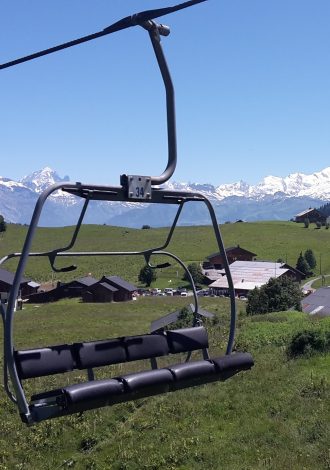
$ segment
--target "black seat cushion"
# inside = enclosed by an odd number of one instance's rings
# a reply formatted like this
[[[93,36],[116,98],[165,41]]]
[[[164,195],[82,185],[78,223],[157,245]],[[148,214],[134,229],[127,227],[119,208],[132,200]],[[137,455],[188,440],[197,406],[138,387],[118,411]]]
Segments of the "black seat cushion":
[[[191,351],[200,349],[204,349],[208,348],[208,336],[204,326],[199,327],[194,327],[175,330],[168,330],[167,335],[170,351],[172,353],[177,353]]]
[[[80,343],[76,343],[73,345],[76,357],[77,365],[79,369],[98,367],[106,365],[115,364],[127,361],[127,355],[125,346],[123,340],[120,338]]]
[[[75,366],[75,362],[72,353],[72,346],[67,344],[63,345],[60,345],[36,349],[17,351],[14,354],[18,374],[20,379],[24,379],[67,372],[73,370]]]
[[[65,387],[61,390],[65,398],[65,407],[70,409],[70,406],[84,404],[88,409],[88,403],[96,404],[100,406],[112,401],[112,399],[123,394],[124,390],[123,384],[119,381],[114,379],[108,379],[106,380],[101,380],[86,382]]]
[[[132,336],[124,338],[124,342],[127,352],[128,361],[140,360],[141,359],[156,357],[167,355],[169,353],[169,349],[167,339],[164,334],[147,334],[149,335]]]
[[[211,359],[215,366],[217,372],[224,376],[225,378],[235,374],[243,370],[247,370],[251,368],[254,364],[253,358],[250,353],[235,353],[223,356]]]
[[[117,379],[124,381],[123,382],[127,391],[132,392],[140,390],[147,388],[164,388],[165,392],[169,388],[169,384],[173,382],[173,376],[169,370],[165,369],[156,369],[125,375]]]
[[[193,379],[214,375],[215,373],[215,367],[213,363],[207,360],[200,360],[196,361],[188,362],[170,366],[169,369],[174,376],[176,381],[188,380]]]

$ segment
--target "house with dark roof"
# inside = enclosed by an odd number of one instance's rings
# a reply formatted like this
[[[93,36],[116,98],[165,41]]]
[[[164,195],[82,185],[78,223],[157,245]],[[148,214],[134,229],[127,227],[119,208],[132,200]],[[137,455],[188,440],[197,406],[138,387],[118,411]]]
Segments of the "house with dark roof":
[[[229,264],[230,264],[236,261],[254,261],[257,255],[256,254],[237,245],[238,246],[229,247],[225,249],[227,257]],[[207,257],[207,261],[203,263],[203,269],[223,269],[223,258],[221,253],[217,252],[212,254]]]
[[[68,283],[62,284],[58,286],[63,292],[63,297],[81,297],[83,292],[87,289],[88,289],[93,285],[99,281],[91,276],[87,276],[72,281]]]
[[[107,283],[118,290],[114,292],[114,296],[113,300],[118,302],[123,301],[132,300],[133,294],[137,289],[137,287],[131,284],[118,276],[103,276],[99,282],[102,283]]]
[[[12,287],[14,279],[15,274],[9,271],[0,268],[0,293],[8,293]],[[24,298],[31,294],[36,292],[41,285],[22,276],[22,278],[20,286],[21,296]]]
[[[321,212],[314,208],[308,208],[310,209],[301,212],[295,216],[294,221],[298,223],[304,223],[306,219],[308,219],[310,223],[315,223],[319,222],[323,224],[323,226],[326,222],[327,217],[321,213]]]
[[[118,302],[123,301],[132,300],[134,291],[137,291],[137,288],[123,279],[117,276],[104,276],[99,280],[89,276],[80,278],[64,284],[58,283],[57,287],[46,292],[37,293],[29,297],[29,302],[34,303],[40,303],[56,301],[65,298],[72,298],[81,297],[84,302],[110,302],[114,301]]]
[[[91,276],[87,276],[82,278],[65,283],[58,282],[56,287],[52,289],[46,291],[34,293],[29,296],[29,303],[44,303],[56,301],[65,298],[72,298],[81,297],[84,290],[88,288],[99,281]]]
[[[118,291],[118,289],[106,282],[98,282],[85,289],[82,293],[82,298],[83,302],[111,302],[114,300],[114,296]]]

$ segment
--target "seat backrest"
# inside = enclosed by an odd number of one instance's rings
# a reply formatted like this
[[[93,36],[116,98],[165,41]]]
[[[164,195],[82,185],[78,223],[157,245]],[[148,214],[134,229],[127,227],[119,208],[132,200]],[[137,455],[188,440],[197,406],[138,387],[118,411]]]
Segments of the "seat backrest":
[[[208,348],[208,337],[207,332],[203,326],[195,327],[175,330],[171,330],[167,331],[167,335],[170,353],[175,353],[186,352],[195,350],[204,349]]]
[[[14,354],[18,374],[21,380],[71,371],[75,369],[87,369],[126,362],[153,358],[173,354],[208,348],[208,336],[204,326],[167,331],[163,333],[156,333],[103,340],[60,345],[36,349],[17,351]]]
[[[72,345],[63,344],[65,345],[52,346],[44,348],[16,351],[14,354],[18,374],[21,379],[25,379],[66,372],[71,371],[76,367]]]

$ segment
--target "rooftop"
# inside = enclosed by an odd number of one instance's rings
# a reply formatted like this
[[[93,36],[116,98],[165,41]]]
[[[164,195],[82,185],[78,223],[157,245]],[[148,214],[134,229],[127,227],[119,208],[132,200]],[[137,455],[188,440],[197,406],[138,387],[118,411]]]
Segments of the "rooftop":
[[[0,281],[1,281],[9,285],[13,285],[15,274],[11,272],[0,268]],[[21,282],[21,284],[26,283],[28,283],[30,280],[26,278],[22,277]]]
[[[123,279],[118,276],[104,276],[104,278],[102,278],[105,282],[109,282],[111,284],[121,288],[127,291],[132,292],[136,291],[137,290],[136,286],[133,285]]]
[[[278,278],[290,270],[283,267],[283,263],[279,263],[263,261],[236,261],[230,265],[230,269],[235,289],[251,290],[256,287],[260,287],[268,282],[272,278]],[[225,270],[220,270],[221,277],[214,281],[209,287],[222,288],[228,288],[228,283],[225,274]]]

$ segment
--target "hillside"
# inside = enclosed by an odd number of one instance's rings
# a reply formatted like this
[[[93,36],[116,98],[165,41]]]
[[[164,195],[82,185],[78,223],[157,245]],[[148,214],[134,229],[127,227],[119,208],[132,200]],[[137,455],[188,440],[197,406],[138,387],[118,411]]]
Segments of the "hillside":
[[[236,348],[251,351],[255,360],[255,368],[223,383],[217,383],[141,400],[42,423],[29,429],[21,423],[13,404],[6,399],[1,389],[0,394],[0,417],[2,425],[0,440],[0,469],[49,470],[66,468],[103,470],[178,469],[272,469],[309,470],[329,468],[330,408],[329,355],[318,354],[290,360],[286,354],[286,346],[295,332],[306,329],[330,331],[330,318],[320,319],[300,313],[287,312],[248,318],[244,316],[244,305],[241,303]],[[35,307],[30,305],[16,315],[16,345],[21,348],[108,337],[146,332],[151,320],[173,309],[173,298],[143,298],[129,304],[87,305],[73,300]],[[213,357],[223,351],[226,332],[225,316],[228,309],[227,299],[202,298],[202,306],[217,314],[217,322],[208,327]],[[80,371],[61,377],[55,376],[26,381],[28,394],[75,380],[86,380]],[[96,371],[99,378],[118,373],[118,365],[111,370]],[[140,366],[132,362],[133,371]],[[174,299],[180,303],[185,299]]]
[[[257,260],[277,260],[281,258],[289,264],[295,266],[299,253],[309,248],[313,250],[317,261],[316,273],[320,273],[320,260],[323,273],[330,273],[330,231],[324,228],[317,230],[312,223],[307,230],[303,225],[290,222],[259,222],[257,223],[245,223],[225,224],[221,226],[222,235],[226,246],[239,245],[257,254]],[[51,279],[63,281],[84,276],[88,273],[97,278],[104,274],[112,274],[121,276],[136,284],[140,268],[145,264],[142,256],[120,257],[94,257],[66,258],[57,261],[57,266],[64,266],[77,263],[77,269],[71,273],[51,273],[48,261],[31,257],[26,270],[26,276],[42,283]],[[139,250],[161,245],[166,239],[168,228],[146,230],[94,225],[84,225],[80,231],[74,251],[102,251]],[[210,226],[195,226],[193,227],[179,227],[175,230],[173,238],[168,250],[176,254],[186,262],[199,262],[218,250],[213,232]],[[39,228],[32,249],[37,252],[67,246],[73,231],[72,226],[62,228]],[[21,251],[27,227],[9,224],[6,232],[0,240],[0,256]],[[181,271],[175,263],[169,268],[163,269],[159,276],[160,287],[165,287],[170,279],[174,283],[181,283]],[[16,261],[11,260],[1,267],[11,270],[15,269]],[[161,261],[168,261],[167,257]]]
[[[239,316],[236,349],[253,353],[255,360],[254,368],[227,381],[129,403],[56,420],[27,429],[21,422],[14,407],[0,391],[0,416],[3,432],[0,437],[0,469],[43,469],[72,468],[79,469],[205,469],[280,469],[329,469],[330,408],[329,355],[318,354],[293,360],[287,357],[286,348],[293,334],[306,329],[330,331],[330,318],[322,319],[295,312],[279,313],[249,318],[245,316],[245,305],[242,301],[238,306]],[[147,332],[151,321],[184,305],[186,298],[141,298],[136,302],[119,304],[89,305],[74,300],[36,306],[30,305],[16,315],[15,346],[25,348]],[[323,272],[330,272],[330,231],[303,227],[293,223],[271,222],[228,224],[221,227],[226,246],[237,244],[257,253],[259,259],[287,259],[288,264],[294,264],[299,252],[312,247],[318,261],[321,255]],[[160,245],[166,239],[167,229],[136,230],[104,226],[83,226],[75,250],[128,250]],[[210,227],[178,227],[170,248],[187,262],[200,261],[217,249]],[[91,272],[97,278],[104,272],[118,274],[134,282],[142,260],[135,257],[128,258],[125,265],[120,257],[108,258],[79,258],[78,269],[70,275],[76,277]],[[201,298],[202,307],[217,314],[217,320],[209,328],[211,354],[216,355],[224,351],[226,334],[228,330],[228,299]],[[40,229],[33,249],[39,251],[66,245],[73,227],[61,229]],[[0,243],[1,255],[20,250],[27,227],[10,224]],[[28,394],[75,380],[85,380],[84,374],[79,372],[68,374],[64,379],[59,376],[26,381]],[[51,279],[52,275],[46,260],[34,259],[28,264],[27,275],[41,281]],[[168,285],[169,278],[178,283],[182,282],[176,266],[172,266],[161,273],[156,285]],[[96,372],[99,378],[115,375],[118,368]],[[70,274],[57,274],[52,280],[69,278]],[[78,261],[66,259],[57,263],[62,265]],[[9,266],[13,269],[16,262],[10,261]],[[140,366],[133,362],[133,370]]]

